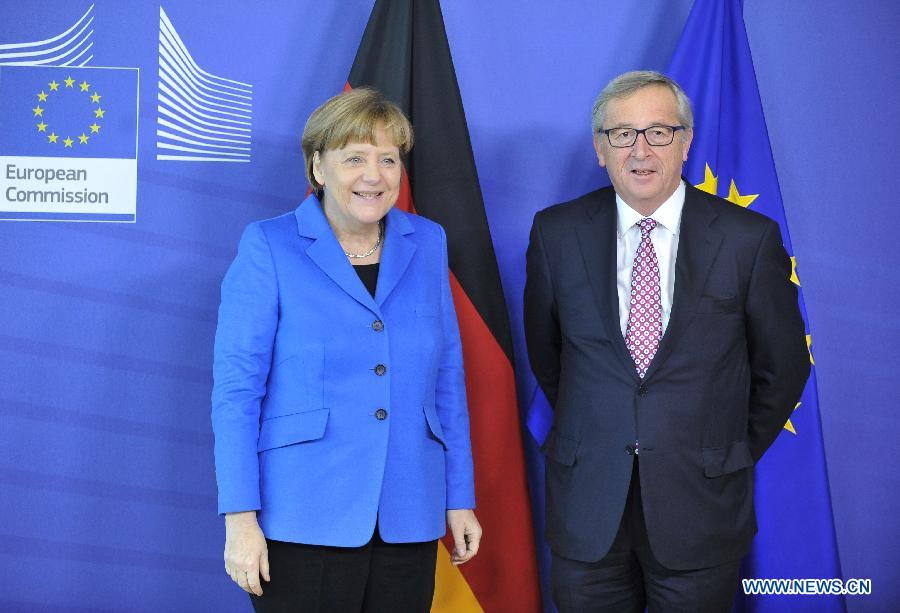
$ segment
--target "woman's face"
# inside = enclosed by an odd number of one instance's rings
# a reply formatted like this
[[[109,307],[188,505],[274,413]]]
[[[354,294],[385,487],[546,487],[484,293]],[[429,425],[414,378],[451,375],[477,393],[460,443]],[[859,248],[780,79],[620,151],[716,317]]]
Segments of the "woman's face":
[[[328,150],[321,154],[316,153],[313,162],[313,172],[316,179],[324,188],[323,207],[330,222],[339,229],[350,231],[361,231],[380,221],[395,204],[399,194],[402,166],[399,150],[384,129],[376,129],[376,144],[360,143],[349,143],[341,149]]]

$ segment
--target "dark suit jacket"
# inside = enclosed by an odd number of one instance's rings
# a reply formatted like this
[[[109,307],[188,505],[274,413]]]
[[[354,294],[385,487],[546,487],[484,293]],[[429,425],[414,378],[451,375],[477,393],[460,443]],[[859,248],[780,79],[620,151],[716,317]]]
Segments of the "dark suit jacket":
[[[555,553],[580,561],[598,561],[607,553],[615,537],[625,504],[634,459],[627,447],[639,439],[643,509],[651,546],[659,562],[672,569],[705,568],[745,555],[756,531],[753,501],[753,465],[777,437],[800,396],[810,368],[803,323],[778,225],[768,218],[688,186],[682,215],[671,317],[657,353],[643,381],[637,375],[620,330],[616,285],[616,210],[614,189],[606,188],[536,213],[528,249],[525,297],[525,328],[531,366],[554,411],[554,424],[542,448],[546,458],[547,538]]]

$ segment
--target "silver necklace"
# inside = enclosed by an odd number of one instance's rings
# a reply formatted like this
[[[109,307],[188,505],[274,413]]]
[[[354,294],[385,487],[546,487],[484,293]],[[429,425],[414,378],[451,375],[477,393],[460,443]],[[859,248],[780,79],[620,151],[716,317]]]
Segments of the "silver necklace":
[[[376,252],[381,245],[384,237],[384,224],[383,220],[379,222],[379,232],[375,243],[371,249],[362,254],[356,254],[345,251],[343,252],[347,257],[356,259],[359,258],[364,258],[370,256]]]

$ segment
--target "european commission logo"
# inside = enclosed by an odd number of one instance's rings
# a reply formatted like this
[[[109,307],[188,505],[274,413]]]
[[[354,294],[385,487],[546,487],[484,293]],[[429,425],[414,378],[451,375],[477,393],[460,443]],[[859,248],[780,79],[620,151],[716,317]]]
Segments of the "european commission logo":
[[[108,68],[21,66],[0,66],[0,219],[15,220],[119,221],[134,222],[136,214],[137,158],[138,70],[129,68]]]

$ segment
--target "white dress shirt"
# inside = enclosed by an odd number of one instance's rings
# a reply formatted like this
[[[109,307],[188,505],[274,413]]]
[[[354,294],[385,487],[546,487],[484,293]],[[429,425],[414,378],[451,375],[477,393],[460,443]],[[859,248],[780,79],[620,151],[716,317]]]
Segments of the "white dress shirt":
[[[665,333],[671,313],[674,291],[675,271],[680,225],[686,190],[682,180],[674,193],[650,216],[658,223],[649,235],[658,260],[660,272],[662,310],[662,328]],[[630,207],[616,194],[617,212],[617,287],[620,325],[623,337],[625,337],[630,310],[630,295],[633,264],[641,237],[639,223],[645,217]]]

